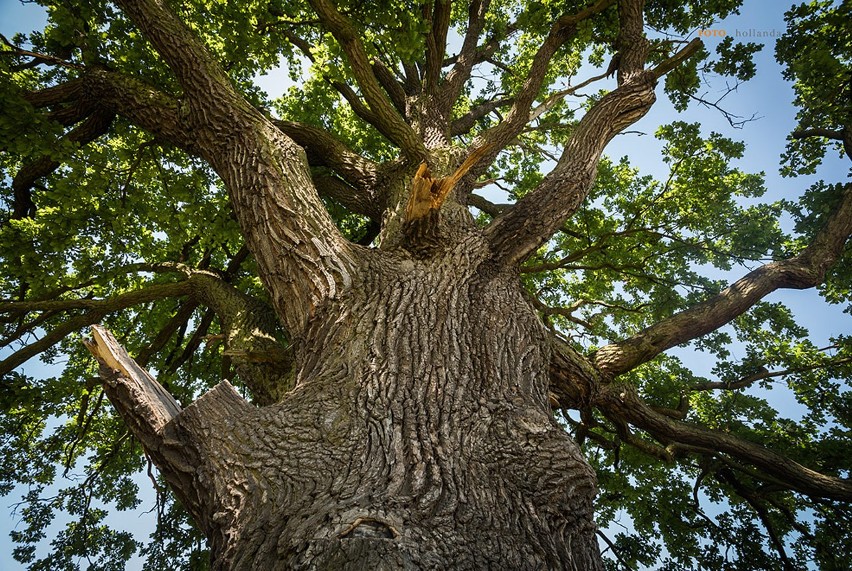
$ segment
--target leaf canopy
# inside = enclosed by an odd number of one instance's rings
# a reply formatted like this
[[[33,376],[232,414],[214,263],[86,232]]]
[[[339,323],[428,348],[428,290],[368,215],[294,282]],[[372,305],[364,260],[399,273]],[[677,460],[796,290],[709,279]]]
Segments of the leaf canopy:
[[[186,287],[198,272],[210,272],[239,294],[270,303],[222,182],[199,155],[121,113],[105,113],[86,101],[82,78],[95,69],[138,82],[169,97],[179,118],[188,95],[166,61],[117,5],[102,1],[39,2],[49,15],[46,29],[5,39],[0,56],[1,197],[6,207],[0,230],[0,352],[1,493],[21,496],[13,557],[29,569],[122,569],[134,554],[142,554],[146,569],[205,568],[202,541],[179,504],[158,483],[154,540],[145,542],[106,520],[107,512],[139,509],[145,456],[103,396],[94,363],[79,341],[89,324],[103,322],[184,406],[234,371],[237,364],[225,346],[235,319]],[[292,124],[281,129],[307,150],[315,183],[339,231],[351,241],[375,245],[380,215],[346,200],[367,180],[386,180],[405,160],[406,150],[383,129],[363,73],[380,82],[385,103],[417,123],[416,111],[434,81],[449,85],[465,56],[476,61],[449,101],[450,149],[467,150],[508,123],[518,101],[529,98],[528,118],[480,172],[470,203],[483,227],[539,188],[590,111],[616,89],[604,70],[622,52],[619,13],[613,1],[578,23],[572,37],[557,47],[539,75],[538,59],[559,18],[589,8],[583,1],[402,2],[337,2],[369,64],[366,71],[310,4],[296,0],[194,1],[172,3],[176,14],[199,36],[246,100],[269,116]],[[762,264],[789,259],[810,244],[850,192],[848,181],[816,180],[797,199],[763,201],[767,165],[741,165],[748,144],[678,118],[658,127],[654,135],[662,145],[663,176],[648,174],[628,157],[601,159],[593,187],[577,212],[524,262],[519,271],[532,303],[555,335],[583,355],[636,335],[717,295],[734,279]],[[603,410],[576,405],[556,411],[599,475],[598,520],[611,569],[782,569],[807,560],[820,569],[842,569],[852,548],[852,512],[845,501],[796,492],[777,476],[725,454],[669,442]],[[651,407],[693,425],[761,445],[824,474],[849,479],[852,429],[852,339],[843,328],[814,337],[783,302],[763,299],[726,324],[631,369],[616,379]],[[779,167],[789,178],[814,174],[828,152],[852,155],[852,5],[825,0],[794,6],[786,15],[787,31],[776,43],[775,54],[795,92],[798,123]],[[700,92],[708,85],[740,85],[761,72],[752,61],[761,46],[728,37],[673,67],[661,85],[677,112],[710,102]],[[741,8],[739,0],[646,1],[647,68],[669,65],[697,30],[709,29]],[[847,246],[818,287],[820,297],[847,315],[852,307],[852,254]],[[333,148],[310,136],[318,128],[364,164],[362,178],[350,176]],[[447,47],[434,71],[435,19],[447,9]],[[272,72],[292,86],[272,99],[257,84],[258,76]],[[477,7],[485,7],[471,51],[465,48]],[[713,364],[701,370],[690,362],[699,353]],[[796,401],[792,409],[779,410],[783,398]]]

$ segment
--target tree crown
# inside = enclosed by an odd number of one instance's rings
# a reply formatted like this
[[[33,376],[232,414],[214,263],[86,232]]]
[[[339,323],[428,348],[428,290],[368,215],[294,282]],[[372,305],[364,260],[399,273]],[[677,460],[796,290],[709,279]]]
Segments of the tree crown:
[[[445,225],[480,234],[494,262],[518,272],[529,299],[553,334],[551,394],[555,412],[586,452],[602,487],[597,518],[603,529],[628,513],[633,530],[603,535],[616,567],[782,568],[801,558],[835,569],[849,539],[850,339],[840,332],[818,345],[784,304],[763,299],[778,288],[815,288],[831,304],[849,304],[852,283],[846,239],[852,230],[852,189],[841,180],[816,181],[796,200],[759,201],[766,191],[763,174],[738,167],[747,144],[678,119],[657,128],[667,176],[646,175],[626,158],[601,157],[607,143],[643,116],[663,92],[678,112],[702,104],[738,122],[704,86],[727,84],[729,92],[758,73],[752,59],[761,45],[726,37],[711,50],[694,36],[740,9],[740,0],[673,2],[666,0],[407,2],[252,1],[241,2],[124,0],[43,4],[50,18],[45,30],[1,39],[3,214],[0,245],[3,460],[0,492],[28,487],[14,557],[32,568],[74,569],[82,556],[117,569],[140,547],[150,569],[201,564],[199,539],[179,505],[165,495],[158,502],[156,541],[146,545],[104,523],[106,502],[121,510],[138,506],[141,449],[106,403],[93,360],[79,341],[91,324],[104,323],[184,406],[226,377],[260,406],[281,400],[293,357],[288,349],[306,326],[313,307],[339,290],[365,251],[409,250],[415,259],[434,255],[434,245],[421,243],[416,225],[440,210]],[[850,5],[827,1],[792,7],[774,53],[794,87],[798,112],[780,168],[786,176],[812,175],[830,151],[852,159]],[[281,66],[295,85],[273,100],[257,86],[256,77]],[[796,398],[801,414],[796,420],[781,415],[766,393],[781,384]],[[695,372],[674,348],[687,345],[715,360],[711,371]],[[72,519],[47,549],[37,551],[48,523],[63,510]],[[42,378],[23,365],[35,356],[60,366]],[[47,499],[47,486],[79,471],[86,476]],[[284,206],[268,225],[250,213],[272,203]],[[253,180],[231,171],[243,148]],[[335,260],[319,271],[301,262],[310,257]],[[255,365],[258,357],[275,371],[275,383]],[[284,243],[292,256],[266,256]],[[260,188],[281,189],[268,200]],[[274,276],[295,275],[290,286]]]

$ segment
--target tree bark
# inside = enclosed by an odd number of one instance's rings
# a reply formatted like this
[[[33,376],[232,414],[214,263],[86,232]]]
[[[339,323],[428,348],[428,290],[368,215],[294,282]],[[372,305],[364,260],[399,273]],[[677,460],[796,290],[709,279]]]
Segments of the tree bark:
[[[521,294],[516,273],[491,264],[486,242],[473,231],[439,254],[423,261],[402,250],[365,252],[352,289],[318,307],[296,350],[295,387],[278,404],[256,409],[225,382],[179,413],[163,427],[151,426],[139,438],[210,540],[214,569],[483,569],[602,569],[592,516],[596,477],[569,436],[553,419],[547,399],[549,356],[548,334]],[[150,409],[124,397],[112,400],[133,428],[145,424],[138,415]],[[155,414],[150,422],[163,423]]]

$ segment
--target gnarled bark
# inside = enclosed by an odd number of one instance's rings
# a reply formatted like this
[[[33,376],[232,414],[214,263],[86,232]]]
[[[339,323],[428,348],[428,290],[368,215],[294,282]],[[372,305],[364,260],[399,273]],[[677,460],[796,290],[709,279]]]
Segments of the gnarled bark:
[[[142,441],[210,540],[214,569],[326,568],[601,569],[592,515],[595,478],[576,446],[551,416],[547,397],[549,354],[546,331],[520,294],[515,273],[491,265],[483,238],[472,232],[438,255],[423,261],[402,250],[366,253],[351,289],[318,307],[296,352],[295,387],[278,404],[255,409],[224,383],[160,427],[154,416]],[[147,408],[126,398],[112,399],[132,427],[144,424]],[[130,375],[145,376],[126,367],[113,384]]]

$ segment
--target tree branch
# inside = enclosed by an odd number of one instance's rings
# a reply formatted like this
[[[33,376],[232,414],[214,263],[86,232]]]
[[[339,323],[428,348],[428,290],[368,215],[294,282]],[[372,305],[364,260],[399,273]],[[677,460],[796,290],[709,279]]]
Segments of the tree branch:
[[[704,46],[700,38],[695,38],[691,41],[673,56],[658,64],[652,71],[657,78],[661,78],[668,73],[695,54],[697,50]]]
[[[13,197],[13,206],[11,219],[20,219],[34,215],[35,211],[35,204],[32,199],[31,191],[37,180],[50,174],[59,167],[60,163],[49,156],[45,156],[27,164],[20,169],[12,181]],[[63,140],[78,145],[86,145],[107,132],[112,123],[114,116],[111,112],[100,111],[94,113],[79,125],[62,137]]]
[[[843,131],[835,130],[824,128],[812,128],[810,129],[805,129],[794,131],[791,135],[792,138],[797,139],[803,139],[813,137],[821,137],[841,141],[843,140]]]
[[[805,129],[796,131],[791,134],[792,138],[797,139],[803,139],[811,137],[822,137],[842,142],[847,157],[852,161],[852,124],[843,127],[843,130],[834,130],[823,128],[817,128]]]
[[[382,134],[399,147],[410,160],[420,160],[426,156],[426,151],[422,141],[396,110],[383,90],[373,72],[366,52],[362,43],[358,37],[354,27],[347,17],[340,13],[329,0],[310,0],[311,5],[324,25],[336,39],[345,52],[358,85],[375,117],[374,125]]]
[[[424,80],[425,91],[434,98],[438,90],[442,67],[446,48],[446,44],[452,9],[452,0],[434,0],[430,3],[424,4],[424,18],[432,23],[426,38],[426,54]]]
[[[54,87],[24,94],[24,98],[36,108],[63,105],[58,109],[49,113],[49,117],[65,125],[83,121],[64,136],[62,140],[81,145],[85,145],[106,133],[112,123],[114,114],[119,113],[132,117],[137,123],[163,138],[191,151],[194,143],[181,129],[174,111],[176,107],[173,101],[165,95],[136,80],[103,70],[91,70],[78,78]],[[12,183],[14,197],[11,218],[18,219],[33,215],[35,208],[31,191],[37,180],[55,171],[61,163],[51,157],[43,157],[23,166],[16,175]]]
[[[292,386],[290,378],[293,356],[286,334],[280,327],[269,307],[264,303],[242,292],[212,273],[196,270],[191,273],[190,281],[195,297],[214,311],[218,317],[225,335],[225,348],[223,356],[232,358],[240,379],[251,391],[255,405],[266,406],[279,401]]]
[[[512,209],[492,223],[486,231],[496,259],[513,264],[520,263],[562,226],[565,221],[577,210],[591,188],[596,174],[597,165],[604,148],[611,138],[644,115],[655,100],[654,91],[655,78],[649,73],[623,85],[600,100],[579,122],[553,171],[547,175],[535,190],[516,203]]]
[[[370,192],[375,188],[377,173],[377,165],[353,151],[327,131],[319,127],[290,121],[274,120],[273,123],[306,151],[310,166],[325,166],[331,169],[349,184],[364,193],[363,202],[371,200]]]
[[[614,0],[597,0],[594,4],[575,14],[566,14],[559,18],[552,26],[546,38],[535,54],[523,84],[518,93],[513,96],[514,103],[503,121],[479,135],[471,146],[477,148],[487,145],[491,148],[471,170],[472,177],[477,177],[483,173],[499,153],[520,133],[530,120],[530,111],[543,83],[551,60],[558,49],[575,35],[579,23],[604,11],[616,1]]]
[[[473,67],[477,61],[477,44],[485,23],[485,16],[492,0],[475,0],[469,3],[468,14],[468,23],[461,49],[455,59],[455,63],[445,79],[440,95],[440,109],[444,115],[448,117],[454,103],[458,98],[465,84],[470,77]],[[497,48],[498,42],[494,42],[492,51]]]
[[[76,316],[51,329],[47,334],[37,341],[18,350],[0,362],[0,375],[8,373],[28,360],[53,346],[68,335],[102,319],[106,314],[139,304],[166,298],[189,294],[189,286],[185,281],[167,284],[155,284],[139,290],[122,294],[106,300],[60,300],[0,302],[0,313],[24,311],[45,311],[85,309],[85,313]]]
[[[376,197],[350,185],[336,176],[320,173],[313,176],[314,184],[321,196],[333,199],[352,212],[366,216],[373,221],[380,222],[384,208],[384,199]]]
[[[458,136],[467,133],[472,129],[478,120],[499,108],[513,103],[514,98],[507,97],[497,99],[493,99],[472,107],[469,112],[453,121],[450,127],[450,136]]]
[[[142,129],[149,132],[158,138],[191,154],[197,155],[201,153],[193,136],[191,127],[179,114],[177,99],[137,79],[104,69],[90,69],[77,80],[73,80],[67,84],[26,95],[27,100],[37,107],[51,105],[54,99],[63,94],[67,97],[65,101],[75,101],[82,105],[93,104],[100,109],[123,116]]]
[[[532,122],[554,106],[565,97],[574,93],[580,89],[589,85],[606,77],[605,73],[588,78],[579,84],[551,94],[540,104],[530,111],[528,122]]]
[[[15,301],[0,301],[0,313],[51,312],[85,310],[84,314],[72,318],[47,333],[42,339],[19,350],[0,363],[0,372],[10,371],[31,357],[49,348],[69,334],[81,328],[95,323],[108,314],[136,305],[173,297],[190,296],[191,301],[187,302],[158,336],[138,357],[144,364],[155,351],[162,347],[181,325],[187,323],[199,302],[210,307],[219,319],[225,338],[224,356],[233,360],[241,380],[251,390],[256,404],[263,406],[277,402],[289,388],[288,380],[292,363],[292,355],[286,346],[287,337],[267,305],[241,292],[212,271],[198,270],[179,264],[166,264],[159,267],[145,265],[134,269],[149,271],[165,271],[182,273],[186,279],[175,283],[155,284],[106,299],[54,299]],[[238,254],[233,260],[238,264],[243,256]],[[229,275],[230,267],[223,275]]]
[[[768,294],[780,288],[805,289],[821,283],[827,271],[842,253],[847,239],[852,232],[852,184],[847,184],[839,204],[822,229],[802,252],[791,258],[766,264],[754,270],[718,294],[692,308],[683,311],[647,328],[629,339],[603,347],[596,354],[595,363],[605,374],[613,377],[630,370],[672,347],[686,342],[717,329],[743,313]]]
[[[491,244],[495,260],[516,264],[522,262],[564,224],[567,219],[579,208],[592,186],[603,149],[614,136],[643,116],[655,101],[654,89],[658,77],[656,72],[643,70],[649,44],[643,33],[642,0],[626,0],[619,3],[619,19],[621,24],[618,42],[620,49],[619,87],[605,96],[586,113],[576,126],[556,166],[533,191],[520,200],[510,211],[492,222],[486,233]],[[586,10],[602,9],[600,3]]]
[[[685,449],[727,455],[752,465],[760,470],[755,477],[783,482],[786,487],[811,496],[832,498],[847,501],[852,500],[852,484],[847,480],[821,474],[757,444],[727,433],[707,429],[681,421],[656,411],[640,398],[633,387],[625,383],[615,384],[598,370],[590,360],[559,339],[553,338],[550,371],[550,389],[559,407],[583,410],[594,407],[600,410],[607,418],[629,423],[666,445],[672,456]]]
[[[592,406],[603,384],[601,376],[590,360],[562,340],[554,336],[551,340],[552,349],[549,373],[550,381],[550,390],[553,394],[560,408],[580,410]]]
[[[118,0],[117,3],[121,8],[140,29],[169,66],[190,98],[222,98],[235,107],[243,107],[244,103],[232,86],[229,78],[223,69],[194,33],[174,13],[163,0]]]
[[[176,332],[185,330],[199,305],[195,300],[188,300],[179,304],[179,307],[175,314],[159,332],[156,337],[137,354],[136,361],[141,366],[146,366],[152,356],[163,349]]]
[[[93,326],[93,339],[83,342],[101,365],[100,374],[108,397],[132,433],[142,444],[148,455],[152,458],[183,504],[207,534],[219,528],[202,506],[219,503],[216,491],[197,484],[205,446],[204,437],[210,435],[209,427],[224,417],[238,418],[252,408],[234,390],[225,380],[183,411],[176,401],[151,375],[134,361],[107,330],[99,326]],[[226,426],[217,426],[218,430],[226,431]],[[209,421],[199,423],[199,417]]]
[[[387,93],[390,99],[400,116],[405,118],[407,113],[406,106],[406,93],[403,86],[399,83],[390,70],[382,61],[375,59],[372,64],[372,70],[380,84]]]
[[[258,265],[260,276],[270,293],[274,307],[292,332],[300,332],[314,308],[326,298],[335,296],[351,283],[353,262],[348,242],[340,235],[313,186],[304,152],[294,141],[285,135],[236,91],[225,73],[201,42],[162,0],[118,0],[121,6],[170,66],[184,89],[180,116],[191,128],[201,155],[209,162],[228,188],[239,224]]]
[[[181,408],[172,396],[129,356],[109,331],[95,324],[91,329],[93,336],[91,340],[85,340],[84,343],[89,350],[104,367],[119,374],[129,394],[125,395],[116,390],[118,383],[107,383],[107,391],[112,401],[115,397],[134,407],[134,417],[128,425],[147,447],[151,447],[150,439],[156,435],[163,427],[181,412]],[[139,422],[139,416],[145,416],[145,425]]]
[[[467,198],[468,205],[472,206],[495,218],[501,215],[512,208],[513,204],[497,204],[493,203],[481,196],[473,193],[470,193]]]
[[[0,34],[0,41],[11,49],[8,51],[0,51],[0,56],[7,56],[9,55],[21,57],[32,57],[33,61],[29,64],[27,64],[23,67],[31,67],[31,64],[42,64],[53,65],[73,69],[84,69],[82,65],[57,57],[47,54],[35,52],[21,48],[7,39],[4,35]]]
[[[654,411],[637,396],[632,388],[624,386],[612,387],[616,390],[604,391],[596,402],[605,414],[617,416],[644,430],[662,442],[672,442],[701,447],[732,456],[755,466],[763,472],[784,482],[790,488],[811,496],[826,497],[846,501],[852,500],[852,484],[847,480],[821,474],[768,449],[730,434],[706,429],[670,418]]]
[[[852,357],[831,360],[819,364],[776,371],[763,370],[734,381],[729,382],[719,381],[709,381],[696,384],[689,389],[695,391],[726,390],[736,390],[748,387],[761,380],[790,375],[820,369],[825,369],[843,365],[852,362]]]

